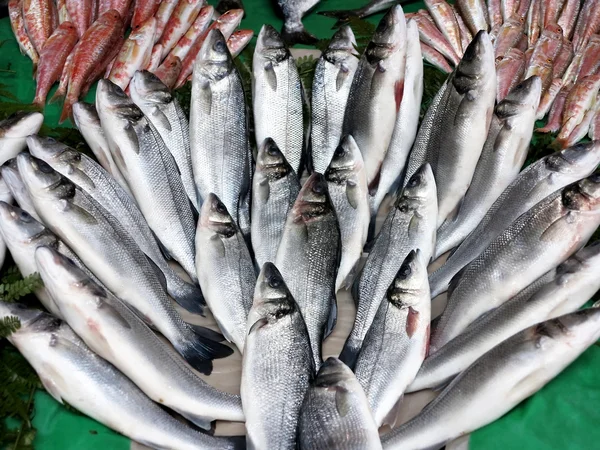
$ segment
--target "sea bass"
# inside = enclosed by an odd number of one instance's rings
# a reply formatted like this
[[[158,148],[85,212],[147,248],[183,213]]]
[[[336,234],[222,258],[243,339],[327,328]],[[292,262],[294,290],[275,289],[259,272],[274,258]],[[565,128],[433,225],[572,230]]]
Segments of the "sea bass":
[[[27,136],[37,134],[43,124],[44,118],[43,114],[36,112],[26,112],[22,111],[13,114],[0,122],[0,164],[4,164],[7,161],[15,157],[26,148],[26,140]]]
[[[26,212],[36,220],[41,223],[41,219],[35,210],[33,203],[25,185],[21,177],[17,166],[16,159],[11,159],[1,167],[2,180],[5,182],[11,193],[14,200],[21,209]]]

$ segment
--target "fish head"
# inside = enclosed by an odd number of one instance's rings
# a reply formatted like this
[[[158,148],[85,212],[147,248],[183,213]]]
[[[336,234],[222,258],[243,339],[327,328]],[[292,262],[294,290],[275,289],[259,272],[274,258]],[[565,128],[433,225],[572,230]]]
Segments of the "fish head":
[[[62,199],[71,198],[75,192],[75,185],[62,176],[45,162],[26,153],[22,153],[17,156],[17,164],[19,172],[28,192],[32,198],[45,199]]]
[[[43,236],[47,236],[51,235],[44,225],[34,219],[31,215],[17,207],[4,202],[0,202],[0,230],[6,241],[15,242],[30,243],[37,240]]]
[[[14,138],[23,138],[30,135],[35,134],[40,130],[44,117],[40,112],[26,112],[22,111],[13,114],[6,119],[0,122],[0,138],[5,138],[9,139]]]
[[[98,82],[96,96],[96,105],[102,121],[103,129],[105,126],[105,120],[109,122],[111,117],[119,121],[121,127],[127,127],[131,124],[136,123],[144,118],[144,114],[125,93],[119,86],[107,79],[102,79]]]
[[[600,336],[600,308],[596,307],[592,307],[561,316],[557,318],[542,322],[527,330],[528,338],[532,340],[535,344],[535,348],[543,350],[555,348],[559,345],[567,347],[569,349],[574,350],[585,348],[597,341]]]
[[[468,92],[487,87],[487,81],[493,73],[495,77],[495,64],[494,49],[489,36],[487,32],[480,30],[468,46],[452,78],[452,83],[458,93],[465,94]]]
[[[399,4],[390,9],[380,21],[371,40],[368,45],[365,51],[365,55],[368,62],[372,65],[374,65],[394,54],[399,46],[406,37],[406,22],[402,8]]]
[[[600,171],[597,171],[590,176],[564,188],[562,194],[562,201],[564,206],[569,210],[584,211],[598,211],[600,208]]]
[[[558,266],[556,270],[556,278],[561,284],[568,281],[571,275],[585,272],[590,273],[598,273],[600,268],[600,241],[597,241],[592,244],[587,246],[580,250]]]
[[[244,9],[232,9],[227,11],[223,14],[218,17],[215,21],[215,27],[221,30],[224,35],[232,34],[235,29],[239,26],[243,18],[244,14]]]
[[[331,161],[324,175],[327,181],[339,184],[345,183],[363,168],[364,164],[360,150],[353,137],[349,135],[343,137],[335,151]]]
[[[141,70],[135,72],[130,84],[131,97],[139,104],[140,103],[159,105],[165,105],[171,103],[173,100],[173,95],[167,86],[154,74],[146,70]]]
[[[421,203],[430,202],[437,197],[437,190],[432,169],[429,163],[425,163],[411,176],[403,190],[401,195],[398,200],[396,206],[400,207],[405,200]]]
[[[272,138],[266,138],[260,146],[258,150],[256,164],[256,171],[261,173],[270,181],[278,180],[286,176],[291,172],[293,172],[293,168],[291,167],[275,142]]]
[[[12,303],[1,301],[0,304],[0,320],[9,318],[10,317],[15,317],[19,322],[17,325],[17,329],[23,329],[34,323],[43,317],[52,317],[38,309],[33,309],[19,303]]]
[[[255,51],[256,54],[261,56],[272,63],[280,63],[289,57],[290,53],[279,33],[270,25],[264,24],[258,36]]]
[[[216,81],[226,77],[233,69],[233,62],[227,46],[227,42],[219,29],[211,29],[206,37],[196,60],[194,70],[198,71],[208,78]]]
[[[49,164],[59,163],[63,162],[68,164],[72,160],[81,160],[80,153],[50,137],[42,137],[36,135],[27,137],[27,143],[30,153],[35,157],[40,159]]]
[[[95,128],[100,126],[100,123],[97,111],[95,105],[83,102],[76,102],[73,106],[73,115],[75,123],[78,129],[81,129],[88,126],[94,126]]]
[[[329,197],[328,188],[324,175],[314,172],[307,180],[303,186],[293,206],[291,213],[294,217],[294,221],[298,222],[302,221],[306,223],[318,220],[333,212],[333,208]]]
[[[600,140],[586,143],[580,143],[550,155],[545,158],[544,163],[547,170],[564,174],[571,174],[579,177],[583,177],[591,172],[591,168],[595,168],[600,161]]]
[[[314,387],[321,388],[328,390],[334,390],[338,387],[345,388],[348,384],[356,379],[351,369],[339,359],[335,357],[330,357],[321,365],[314,381]]]
[[[1,172],[2,178],[12,192],[17,191],[24,189],[23,182],[18,170],[16,158],[12,158],[3,164],[0,170]]]
[[[236,234],[237,231],[236,226],[226,207],[215,194],[210,193],[207,197],[202,206],[200,214],[200,218],[199,225],[208,229],[209,229],[215,233],[228,238]]]
[[[423,298],[423,294],[427,280],[427,269],[421,251],[418,249],[410,252],[403,262],[387,292],[387,298],[389,302],[398,308],[407,308],[416,304]]]
[[[354,33],[348,25],[344,25],[338,29],[336,33],[333,36],[328,47],[323,54],[323,57],[332,64],[337,64],[346,60],[349,55],[358,55],[357,44]]]
[[[542,85],[540,77],[536,76],[532,76],[520,83],[510,91],[508,95],[496,106],[495,111],[496,116],[501,119],[506,119],[520,115],[526,111],[536,111],[540,100]]]
[[[239,54],[240,51],[243,50],[254,35],[253,30],[245,29],[235,31],[227,41],[228,46],[232,55]]]

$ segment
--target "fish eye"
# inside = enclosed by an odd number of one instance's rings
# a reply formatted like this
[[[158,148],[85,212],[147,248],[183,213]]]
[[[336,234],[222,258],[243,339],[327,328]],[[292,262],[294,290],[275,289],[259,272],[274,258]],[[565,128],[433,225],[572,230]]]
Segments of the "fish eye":
[[[269,286],[272,288],[278,288],[282,286],[283,282],[283,281],[279,276],[273,275],[269,280]]]
[[[53,138],[51,137],[48,137],[47,140],[47,142],[53,144],[58,142]]]
[[[25,211],[21,211],[19,215],[19,219],[22,221],[28,222],[33,218]]]
[[[222,202],[217,202],[215,208],[215,209],[218,213],[225,214],[227,213],[227,210]]]
[[[225,51],[227,47],[224,41],[220,40],[217,40],[219,41],[215,42],[214,48],[217,52],[221,53]]]
[[[312,191],[317,194],[323,194],[326,192],[326,188],[325,183],[321,182],[318,182],[313,186]]]
[[[54,170],[46,163],[40,160],[40,161],[37,162],[37,166],[38,168],[41,172],[49,174],[54,172]]]
[[[267,153],[271,156],[277,156],[279,153],[279,151],[276,145],[273,142],[273,144],[268,146]]]
[[[401,267],[399,272],[400,278],[405,279],[409,277],[411,275],[412,271],[410,265],[406,264]]]

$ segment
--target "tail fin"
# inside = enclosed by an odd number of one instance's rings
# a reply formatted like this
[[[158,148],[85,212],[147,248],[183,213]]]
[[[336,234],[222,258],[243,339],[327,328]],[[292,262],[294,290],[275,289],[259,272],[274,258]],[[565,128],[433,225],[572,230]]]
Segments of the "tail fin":
[[[190,412],[183,411],[174,407],[173,410],[175,411],[183,417],[191,422],[198,427],[203,429],[206,434],[213,435],[214,433],[214,419],[206,418]]]
[[[351,342],[347,340],[342,351],[339,356],[339,359],[343,362],[350,368],[354,370],[360,349],[360,347],[356,346]]]
[[[319,11],[317,14],[332,18],[338,19],[336,23],[334,24],[333,28],[337,28],[346,23],[351,19],[360,17],[356,10],[330,10],[328,11]]]
[[[71,100],[67,97],[64,102],[62,112],[59,120],[59,124],[63,123],[66,120],[71,118],[72,112],[72,104]]]
[[[49,101],[49,104],[52,104],[57,103],[63,100],[66,94],[66,90],[59,87]]]
[[[281,34],[282,38],[287,45],[290,46],[298,43],[307,45],[316,43],[318,40],[315,36],[310,33],[301,25],[293,29],[288,29],[284,26]]]
[[[206,375],[210,375],[212,371],[212,360],[229,356],[233,353],[233,349],[226,345],[221,344],[203,336],[192,333],[190,328],[189,339],[175,346],[177,350],[183,357],[193,368]]]
[[[174,299],[177,304],[191,313],[204,316],[205,312],[206,302],[200,289],[196,286],[186,282],[178,277],[177,281],[169,279],[167,281],[167,287],[169,295]]]

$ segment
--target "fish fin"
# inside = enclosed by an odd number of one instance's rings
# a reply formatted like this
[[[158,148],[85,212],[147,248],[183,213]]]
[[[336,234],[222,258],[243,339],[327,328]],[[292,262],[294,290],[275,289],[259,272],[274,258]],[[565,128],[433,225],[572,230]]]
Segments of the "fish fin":
[[[257,192],[258,198],[259,198],[261,202],[265,203],[268,201],[270,194],[270,187],[268,179],[265,178],[264,180],[260,181],[258,187]]]
[[[381,425],[387,425],[394,429],[398,421],[401,410],[401,407],[403,402],[404,394],[402,394],[389,412],[387,413],[382,422]]]
[[[145,255],[143,255],[147,257],[146,258],[162,287],[165,292],[169,291],[168,290],[167,285],[167,281],[165,276],[161,269],[160,269],[152,259]]]
[[[219,320],[215,317],[215,321],[225,340],[226,340],[231,343],[234,343],[234,339],[233,338],[228,332],[225,327],[221,324]]]
[[[549,225],[543,232],[540,238],[541,241],[551,241],[551,242],[563,240],[566,234],[566,231],[569,226],[570,217],[569,219],[570,213],[565,214],[567,215],[562,216]]]
[[[140,152],[140,147],[139,140],[133,126],[129,123],[127,123],[123,128],[123,133],[127,135],[127,137],[132,141],[130,142],[134,143],[133,148],[133,149],[138,156]]]
[[[351,405],[349,398],[352,394],[346,389],[341,386],[335,386],[335,399],[336,409],[338,413],[341,417],[345,417],[348,413],[350,409]]]
[[[191,327],[195,334],[204,338],[217,342],[222,342],[226,339],[222,334],[209,328],[203,326],[191,324],[187,323]]]
[[[268,324],[268,320],[266,318],[262,318],[258,320],[249,328],[248,334],[250,334],[256,330],[257,330]]]
[[[394,87],[394,91],[396,107],[396,112],[398,112],[403,98],[404,90],[404,81],[403,79],[396,82]]]
[[[166,115],[156,106],[155,105],[150,112],[150,114],[153,120],[160,124],[160,126],[170,132],[172,131],[172,128],[170,123]]]
[[[293,30],[287,30],[285,25],[282,30],[281,36],[284,42],[289,46],[296,44],[303,44],[308,45],[316,43],[318,40],[315,36],[307,31],[301,23],[300,25]]]
[[[376,215],[372,215],[370,219],[367,235],[367,239],[364,247],[364,251],[368,252],[369,254],[375,244],[376,232]]]
[[[193,314],[205,315],[205,310],[206,302],[201,289],[194,285],[183,280],[182,281],[182,286],[184,286],[184,291],[179,293],[175,296],[169,291],[170,296],[174,299],[177,304],[189,312]]]
[[[154,232],[152,231],[153,237],[154,235],[155,240],[166,260],[173,260],[173,258],[168,250],[162,243],[158,238]]]
[[[332,332],[337,322],[337,316],[338,312],[337,307],[337,302],[335,293],[333,293],[330,298],[330,311],[327,322],[325,328],[324,338],[327,338]]]
[[[359,200],[359,190],[356,182],[352,180],[348,180],[346,184],[346,195],[348,202],[352,208],[356,210],[358,206]]]
[[[380,182],[382,165],[380,164],[374,178],[371,181],[368,185],[368,187],[369,195],[374,196],[376,195],[379,185]]]
[[[96,298],[96,307],[101,310],[107,315],[109,316],[116,322],[124,328],[131,329],[131,325],[127,321],[121,314],[117,309],[107,302],[106,303],[105,298],[98,296]]]
[[[411,307],[409,307],[407,312],[406,331],[408,337],[411,338],[414,334],[418,328],[419,322],[419,312]]]
[[[181,410],[176,408],[170,407],[170,408],[195,425],[203,429],[205,433],[210,435],[214,434],[214,420],[216,419],[211,419],[191,413],[192,412],[185,412]]]
[[[86,210],[72,202],[66,202],[65,209],[69,209],[77,212],[80,218],[88,224],[95,225],[98,223],[96,218]]]
[[[352,78],[350,77],[351,73],[346,67],[342,65],[339,70],[336,79],[336,91],[340,91],[347,81],[352,82]]]
[[[48,102],[50,104],[54,104],[63,101],[66,94],[67,93],[63,90],[59,88],[50,99]]]
[[[43,369],[39,373],[39,377],[42,384],[45,389],[55,400],[61,404],[64,404],[61,394],[60,386],[59,388],[58,384],[62,381],[64,384],[64,380],[61,375],[48,365],[44,364]]]
[[[175,346],[177,350],[183,357],[193,368],[206,375],[210,375],[212,371],[212,360],[214,359],[227,357],[233,353],[233,348],[206,338],[198,334],[194,334],[183,343],[178,343]]]
[[[274,70],[273,65],[270,61],[265,65],[264,69],[265,75],[267,82],[273,91],[276,92],[277,90],[277,76]]]

